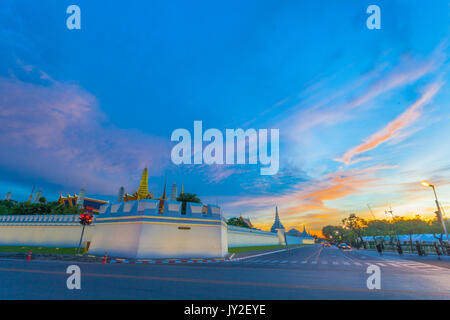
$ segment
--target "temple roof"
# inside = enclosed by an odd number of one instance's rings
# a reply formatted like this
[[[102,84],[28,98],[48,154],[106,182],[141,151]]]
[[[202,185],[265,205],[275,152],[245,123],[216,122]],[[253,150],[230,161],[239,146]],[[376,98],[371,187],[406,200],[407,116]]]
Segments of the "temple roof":
[[[303,232],[301,234],[302,237],[308,238],[312,238],[312,237],[306,230],[305,226],[304,225]]]

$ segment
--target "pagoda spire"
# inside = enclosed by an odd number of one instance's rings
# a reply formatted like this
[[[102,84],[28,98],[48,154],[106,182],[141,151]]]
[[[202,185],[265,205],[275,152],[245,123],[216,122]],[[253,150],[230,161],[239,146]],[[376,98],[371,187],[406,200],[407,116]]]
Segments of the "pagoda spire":
[[[183,189],[183,182],[181,186],[180,196],[184,194]]]
[[[31,193],[28,199],[28,202],[31,203],[32,201],[32,199],[35,187],[33,186]]]
[[[276,232],[277,229],[285,229],[281,222],[279,218],[278,208],[276,205],[275,219],[273,224],[271,228],[271,232]]]
[[[165,177],[164,189],[163,190],[162,200],[166,200],[167,199],[166,196],[166,185],[167,181]]]
[[[146,199],[148,195],[148,169],[146,165],[142,173],[141,179],[138,190],[137,195],[138,200],[141,199]]]
[[[123,184],[119,189],[118,195],[117,202],[122,202],[124,201],[125,191]]]
[[[76,205],[80,207],[83,207],[84,206],[85,192],[85,185],[83,184],[82,188],[79,193],[79,195],[76,201]]]

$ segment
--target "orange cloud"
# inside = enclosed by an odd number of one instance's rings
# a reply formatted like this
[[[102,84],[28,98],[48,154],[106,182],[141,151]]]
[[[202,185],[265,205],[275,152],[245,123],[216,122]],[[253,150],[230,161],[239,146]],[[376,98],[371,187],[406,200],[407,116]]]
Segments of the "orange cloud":
[[[273,222],[274,216],[274,211],[267,208],[279,204],[279,212],[282,222],[286,229],[295,228],[299,229],[301,225],[305,224],[313,230],[320,230],[324,225],[328,224],[339,223],[343,216],[348,213],[329,206],[326,201],[339,199],[363,192],[363,189],[368,187],[378,180],[374,175],[376,171],[391,168],[390,166],[378,166],[364,169],[356,169],[336,172],[325,175],[318,179],[301,183],[297,185],[298,191],[290,194],[277,197],[256,197],[241,199],[233,203],[228,204],[230,207],[243,205],[244,206],[254,205],[265,208],[261,210],[256,210],[248,213],[253,220],[252,221],[255,226],[264,230],[269,230]]]
[[[381,144],[395,137],[403,129],[409,126],[417,120],[421,116],[424,106],[429,103],[439,90],[442,84],[435,83],[430,86],[420,98],[410,106],[405,111],[383,128],[372,135],[364,142],[346,152],[341,158],[335,160],[348,164],[352,163],[352,158],[360,154],[376,148]],[[353,162],[360,161],[362,159],[355,159]]]

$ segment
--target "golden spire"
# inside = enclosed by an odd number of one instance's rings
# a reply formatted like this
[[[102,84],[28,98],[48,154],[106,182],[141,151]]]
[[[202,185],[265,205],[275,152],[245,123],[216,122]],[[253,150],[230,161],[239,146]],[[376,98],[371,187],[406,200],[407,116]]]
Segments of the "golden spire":
[[[183,195],[184,191],[183,193],[183,182],[182,184],[180,194],[180,196]]]
[[[139,187],[137,192],[137,196],[138,200],[141,199],[146,199],[148,195],[148,170],[146,166],[143,171]]]
[[[166,181],[165,179],[164,189],[163,190],[163,194],[161,199],[164,200],[168,199],[166,197]]]
[[[68,194],[67,192],[67,199],[68,203],[70,206],[71,208],[73,206],[72,199],[69,192]]]

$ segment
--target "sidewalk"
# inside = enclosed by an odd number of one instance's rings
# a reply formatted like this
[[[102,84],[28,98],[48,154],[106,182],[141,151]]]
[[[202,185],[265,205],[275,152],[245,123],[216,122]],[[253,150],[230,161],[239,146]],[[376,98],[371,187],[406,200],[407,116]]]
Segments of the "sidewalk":
[[[228,254],[225,258],[200,258],[182,259],[178,258],[152,259],[125,259],[121,257],[108,256],[107,259],[108,263],[185,263],[223,262],[229,260],[244,260],[253,257],[266,255],[278,252],[296,250],[302,246],[292,246],[294,247],[259,250]],[[30,260],[47,260],[70,261],[81,262],[102,263],[104,257],[86,254],[82,255],[52,254],[51,253],[33,253]],[[8,252],[0,252],[0,259],[5,258],[9,259],[26,260],[28,253]]]
[[[68,255],[62,254],[40,253],[33,253],[31,256],[31,260],[52,260],[67,261],[88,262],[97,263],[102,262],[103,257],[96,256],[92,255]],[[3,258],[11,259],[26,260],[28,254],[26,253],[2,252],[0,254],[0,259]]]
[[[383,256],[394,257],[400,257],[402,256],[407,257],[428,258],[426,257],[432,258],[437,260],[437,255],[435,254],[428,254],[425,256],[420,256],[416,253],[413,253],[405,252],[400,256],[397,252],[389,251],[384,251],[382,252]],[[376,250],[358,249],[354,251],[356,252],[363,253],[372,256],[380,257],[377,251]],[[450,256],[445,255],[441,255],[440,258],[444,261],[450,261]]]

